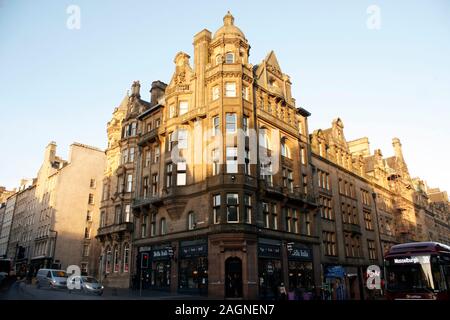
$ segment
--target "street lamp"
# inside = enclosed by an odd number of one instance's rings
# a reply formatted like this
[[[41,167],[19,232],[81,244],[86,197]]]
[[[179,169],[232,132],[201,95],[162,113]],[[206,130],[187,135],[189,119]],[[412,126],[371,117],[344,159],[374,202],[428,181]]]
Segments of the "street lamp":
[[[52,265],[55,263],[55,256],[56,246],[56,242],[58,234],[58,232],[54,230],[49,230],[50,232],[54,232],[55,234],[54,240],[53,242],[53,246],[52,261]],[[54,268],[53,267],[53,266],[50,267]]]

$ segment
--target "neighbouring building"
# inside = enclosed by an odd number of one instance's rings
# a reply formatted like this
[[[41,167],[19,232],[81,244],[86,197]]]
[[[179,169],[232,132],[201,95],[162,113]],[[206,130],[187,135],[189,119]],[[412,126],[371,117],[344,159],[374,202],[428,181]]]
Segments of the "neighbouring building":
[[[17,191],[15,190],[6,190],[6,188],[2,186],[0,186],[0,204],[5,203],[6,203],[7,199]],[[1,219],[0,222],[1,224]]]
[[[448,195],[437,189],[429,189],[421,179],[411,177],[402,151],[402,146],[398,137],[392,140],[394,156],[384,158],[380,149],[371,154],[368,137],[346,142],[343,123],[339,118],[333,121],[332,128],[315,130],[310,136],[312,155],[312,163],[314,167],[316,193],[321,219],[320,223],[322,247],[321,257],[323,290],[327,298],[336,300],[336,288],[341,285],[344,289],[346,299],[366,299],[370,294],[365,288],[366,276],[365,272],[368,265],[374,264],[382,266],[384,253],[394,244],[417,241],[438,241],[448,244],[450,210],[448,210]]]
[[[35,203],[34,191],[35,193],[35,185],[33,185],[33,180],[27,180],[23,179],[20,184],[16,197],[15,209],[12,221],[7,251],[7,256],[13,260],[16,273],[22,275],[26,273],[27,267],[30,260],[34,241],[33,234],[33,229],[34,223],[33,219],[34,215],[34,210],[31,203]]]
[[[7,256],[8,246],[11,228],[17,196],[16,192],[14,194],[7,198],[4,212],[2,222],[0,234],[0,257],[11,258],[10,256]]]
[[[44,267],[53,267],[66,269],[70,265],[76,265],[80,267],[83,274],[96,274],[99,263],[98,258],[100,254],[95,238],[96,230],[98,229],[101,188],[106,159],[103,151],[93,147],[77,143],[73,143],[70,147],[68,161],[56,155],[56,143],[52,142],[45,149],[44,160],[39,171],[33,188],[35,200],[30,200],[27,207],[31,208],[31,212],[25,213],[24,218],[32,220],[34,229],[24,232],[24,237],[32,237],[30,263],[35,270]]]
[[[132,208],[133,195],[136,188],[136,171],[138,160],[138,154],[140,134],[145,132],[140,122],[138,116],[150,110],[154,110],[159,107],[158,100],[162,98],[166,84],[158,81],[153,82],[150,94],[150,102],[141,99],[140,90],[140,84],[137,80],[132,86],[130,96],[125,96],[121,104],[113,111],[113,117],[107,126],[108,142],[108,147],[106,151],[107,163],[103,181],[103,190],[100,211],[100,226],[97,237],[101,243],[100,272],[100,277],[105,285],[115,287],[129,288],[130,284],[130,276],[132,263],[132,233],[134,229]],[[156,122],[154,126],[160,126]]]

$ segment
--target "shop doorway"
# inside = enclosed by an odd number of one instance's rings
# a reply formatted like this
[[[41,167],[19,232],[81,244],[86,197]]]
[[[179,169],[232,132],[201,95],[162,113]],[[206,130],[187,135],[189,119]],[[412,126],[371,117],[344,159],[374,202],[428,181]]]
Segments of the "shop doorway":
[[[242,262],[240,258],[234,257],[229,257],[225,262],[225,298],[242,298]]]

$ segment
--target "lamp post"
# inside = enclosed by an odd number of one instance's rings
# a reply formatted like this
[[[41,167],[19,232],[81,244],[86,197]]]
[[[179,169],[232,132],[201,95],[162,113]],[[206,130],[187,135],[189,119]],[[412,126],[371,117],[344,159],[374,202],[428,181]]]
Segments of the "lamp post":
[[[49,230],[50,232],[54,232],[55,234],[55,235],[53,243],[52,262],[52,266],[55,262],[55,258],[56,246],[56,241],[58,236],[58,232],[54,230]],[[53,268],[53,266],[50,267]]]
[[[374,190],[372,193],[373,202],[374,200],[375,217],[377,224],[378,233],[379,251],[381,255],[381,260],[384,267],[383,249],[382,246],[381,236],[381,232],[379,222],[378,210],[377,205],[377,194]]]

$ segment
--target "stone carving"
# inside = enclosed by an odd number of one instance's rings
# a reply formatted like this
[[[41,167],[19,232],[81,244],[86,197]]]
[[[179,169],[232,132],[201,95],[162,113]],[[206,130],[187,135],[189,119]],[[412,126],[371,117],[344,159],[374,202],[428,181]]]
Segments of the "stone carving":
[[[280,77],[280,78],[282,77],[282,73],[281,70],[274,66],[270,64],[267,64],[267,70],[276,75]]]

